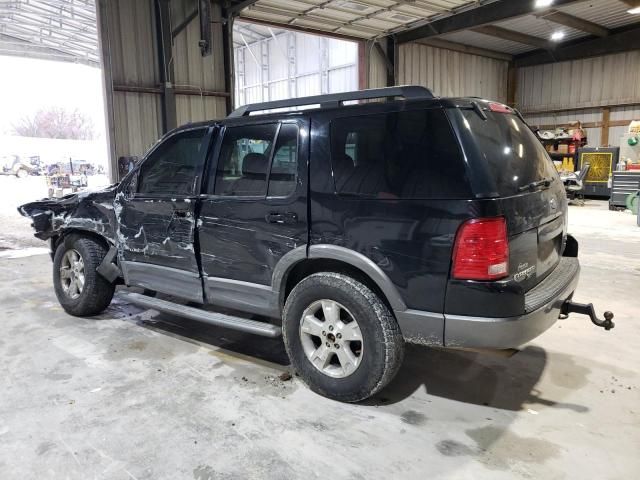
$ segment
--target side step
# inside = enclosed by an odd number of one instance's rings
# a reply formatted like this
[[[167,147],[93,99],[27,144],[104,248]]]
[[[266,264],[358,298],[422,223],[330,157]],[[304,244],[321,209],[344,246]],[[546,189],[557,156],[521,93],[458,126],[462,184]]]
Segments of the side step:
[[[281,336],[282,332],[280,327],[266,323],[219,313],[211,312],[188,306],[131,292],[123,292],[118,295],[130,303],[144,307],[206,323],[213,325],[267,337],[276,338]]]

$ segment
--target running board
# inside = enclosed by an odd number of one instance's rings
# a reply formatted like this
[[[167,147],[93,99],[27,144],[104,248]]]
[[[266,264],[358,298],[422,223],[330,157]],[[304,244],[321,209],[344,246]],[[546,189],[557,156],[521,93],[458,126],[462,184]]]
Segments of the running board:
[[[276,338],[281,336],[282,332],[280,327],[271,324],[215,312],[211,312],[188,306],[131,292],[123,292],[119,294],[124,300],[137,305],[182,317],[209,324],[267,337]]]

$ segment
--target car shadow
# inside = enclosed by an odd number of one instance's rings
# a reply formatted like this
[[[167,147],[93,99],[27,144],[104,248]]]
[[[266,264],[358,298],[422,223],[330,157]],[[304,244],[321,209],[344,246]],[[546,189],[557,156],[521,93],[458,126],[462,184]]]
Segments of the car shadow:
[[[368,401],[375,405],[395,403],[403,400],[422,388],[430,395],[466,403],[514,411],[522,410],[525,405],[541,405],[572,410],[581,413],[590,410],[585,406],[548,399],[542,396],[536,387],[547,365],[547,354],[544,349],[534,346],[528,346],[511,357],[494,354],[442,348],[430,348],[407,344],[403,365],[394,380],[378,394]]]
[[[427,394],[468,404],[488,406],[505,410],[518,411],[529,406],[540,405],[571,410],[580,413],[588,412],[588,407],[546,398],[535,388],[548,364],[548,356],[545,350],[536,346],[528,346],[511,356],[452,349],[426,347],[407,344],[403,364],[393,381],[380,392],[362,403],[370,405],[386,405],[400,402],[422,389]],[[121,301],[115,301],[104,316],[114,318],[129,317],[141,326],[160,333],[179,337],[197,344],[203,344],[224,349],[227,354],[240,356],[249,361],[255,360],[272,363],[280,367],[288,367],[289,361],[281,338],[266,338],[163,313],[156,314],[149,318],[140,315],[144,310]],[[235,315],[243,315],[238,312],[219,308],[207,308],[214,311]],[[266,319],[244,314],[245,317],[265,321]]]

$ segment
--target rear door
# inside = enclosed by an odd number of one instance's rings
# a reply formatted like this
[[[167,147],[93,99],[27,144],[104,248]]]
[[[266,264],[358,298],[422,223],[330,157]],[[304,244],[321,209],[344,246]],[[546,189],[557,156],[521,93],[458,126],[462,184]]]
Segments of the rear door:
[[[137,171],[131,178],[131,183],[124,185],[116,200],[116,208],[119,215],[119,234],[120,260],[127,283],[200,302],[204,299],[195,250],[195,215],[206,155],[212,131],[208,126],[178,131],[166,138],[145,158]]]
[[[497,197],[495,201],[499,212],[506,217],[510,239],[510,278],[520,284],[525,291],[536,285],[548,275],[559,262],[566,237],[567,219],[567,203],[563,185],[551,160],[541,143],[527,125],[514,113],[498,104],[495,112],[487,108],[485,121],[475,110],[461,110],[464,120],[464,130],[470,134],[471,142],[465,142],[465,147],[478,149],[470,158],[481,159],[482,165],[474,165],[474,171],[488,173],[488,180],[484,186],[476,186],[480,194]]]
[[[198,233],[207,302],[232,307],[239,307],[263,314],[272,314],[276,305],[271,283],[274,269],[281,258],[292,250],[306,245],[308,240],[307,199],[308,121],[294,120],[283,122],[253,123],[249,125],[226,127],[221,143],[217,149],[217,162],[213,162],[206,192],[202,198]]]

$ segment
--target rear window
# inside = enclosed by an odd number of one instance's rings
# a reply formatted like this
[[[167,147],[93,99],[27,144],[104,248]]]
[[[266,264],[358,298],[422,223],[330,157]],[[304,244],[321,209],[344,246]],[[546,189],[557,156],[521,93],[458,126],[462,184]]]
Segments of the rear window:
[[[463,159],[456,140],[443,110],[415,110],[354,117],[345,117],[334,120],[331,125],[331,155],[336,191],[340,194],[386,199],[399,199],[469,198],[470,190]]]
[[[489,174],[494,178],[497,190],[500,195],[511,195],[520,193],[519,187],[547,178],[555,178],[556,174],[555,167],[541,143],[527,125],[520,120],[516,115],[491,112],[485,112],[489,120],[482,120],[474,110],[461,110],[464,117],[465,126],[470,129],[481,153],[484,158],[489,169]]]

